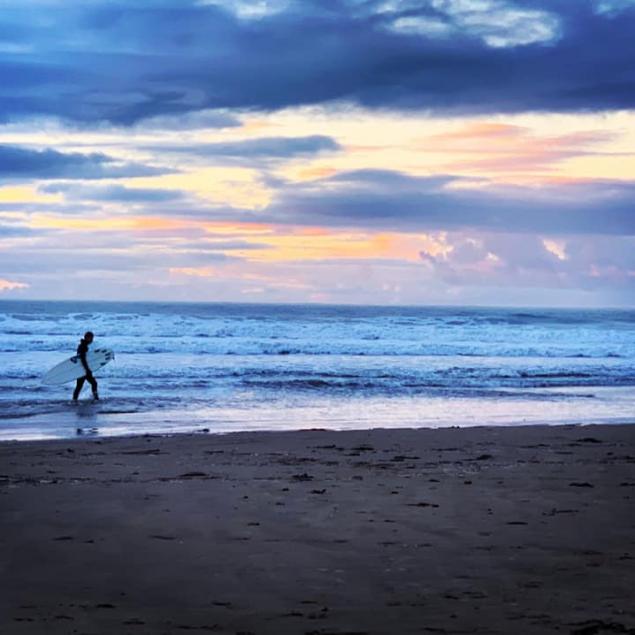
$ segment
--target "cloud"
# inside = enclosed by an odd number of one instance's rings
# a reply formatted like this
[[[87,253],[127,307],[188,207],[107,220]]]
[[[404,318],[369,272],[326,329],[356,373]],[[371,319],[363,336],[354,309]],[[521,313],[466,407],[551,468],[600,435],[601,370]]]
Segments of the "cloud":
[[[507,2],[500,0],[481,0],[477,2],[449,0],[387,0],[379,5],[382,10],[380,14],[386,21],[387,27],[397,32],[417,34],[427,37],[453,37],[467,32],[482,39],[484,43],[491,47],[510,47],[538,43],[548,43],[554,41],[559,35],[559,21],[557,16],[548,11],[532,8],[523,8],[521,3]]]
[[[595,145],[605,143],[615,138],[615,133],[604,130],[596,130],[555,135],[536,135],[527,127],[495,122],[477,122],[468,124],[453,132],[433,135],[427,138],[421,145],[427,152],[446,153],[450,156],[458,154],[472,158],[452,159],[444,165],[445,169],[460,171],[466,168],[486,172],[512,172],[541,169],[546,169],[555,164],[577,156],[603,155],[608,153],[597,152],[592,149]]]
[[[236,117],[227,112],[212,110],[205,110],[205,111],[185,113],[179,113],[175,115],[169,115],[152,117],[139,122],[138,127],[143,130],[159,131],[184,130],[197,130],[209,128],[218,129],[242,127],[242,122]]]
[[[635,217],[633,210],[635,183],[621,182],[593,182],[531,187],[495,187],[482,180],[478,187],[468,180],[457,177],[414,177],[396,171],[378,170],[359,170],[300,184],[289,184],[268,207],[257,215],[262,222],[334,227],[348,227],[410,231],[472,229],[506,232],[530,232],[558,234],[589,233],[621,235],[635,235]]]
[[[45,249],[21,247],[19,251],[20,257],[16,258],[15,254],[8,251],[0,253],[0,270],[9,275],[39,274],[53,272],[60,274],[96,275],[96,279],[101,275],[106,277],[113,273],[124,273],[132,282],[135,272],[152,271],[163,271],[170,267],[190,266],[193,261],[199,264],[208,263],[224,263],[240,261],[240,257],[219,252],[212,252],[192,254],[169,249],[162,245],[146,246],[141,249],[129,249],[130,245],[122,245],[120,249],[91,248],[89,239],[86,235],[83,239],[67,237],[67,244]]]
[[[30,285],[23,283],[0,278],[0,293],[16,290],[28,288]]]
[[[36,232],[31,228],[27,227],[23,225],[7,224],[2,223],[0,226],[0,239],[4,238],[8,238],[30,236],[34,235]]]
[[[220,6],[232,12],[241,19],[246,20],[258,20],[279,13],[288,8],[292,4],[292,0],[204,0],[201,4],[210,4]]]
[[[79,153],[64,153],[49,149],[38,150],[14,145],[0,145],[0,180],[31,179],[55,179],[59,178],[82,179],[98,179],[149,176],[161,174],[173,171],[134,163],[121,162],[107,155],[100,153],[83,154]]]
[[[271,249],[271,245],[243,240],[198,240],[175,245],[175,248],[183,251],[204,253],[218,251],[234,251]]]
[[[205,143],[199,143],[188,145],[172,145],[150,146],[151,151],[159,149],[163,152],[185,153],[204,157],[208,159],[218,159],[225,164],[229,162],[244,164],[251,164],[258,161],[276,161],[309,156],[326,152],[332,152],[340,150],[341,146],[331,137],[320,135],[301,137],[276,137],[260,138],[229,142]]]
[[[65,183],[57,183],[40,187],[41,192],[54,194],[63,193],[66,199],[75,200],[86,200],[108,202],[139,203],[169,202],[184,198],[184,192],[177,190],[141,188],[130,188],[120,185],[93,186],[81,185],[73,185]]]
[[[88,204],[76,202],[69,203],[37,202],[12,202],[8,203],[0,203],[0,216],[6,216],[10,218],[16,214],[24,215],[41,214],[52,214],[60,216],[69,216],[89,218],[91,215],[99,213],[100,208],[94,204]]]
[[[621,237],[573,236],[562,241],[562,251],[560,256],[549,249],[550,240],[534,235],[489,233],[471,234],[458,232],[444,237],[445,247],[444,252],[433,254],[422,251],[420,255],[428,273],[448,285],[459,286],[503,288],[514,287],[541,289],[581,290],[607,292],[615,298],[621,296],[621,302],[635,302],[635,237]]]
[[[635,0],[595,0],[595,5],[599,13],[603,13],[612,15],[616,15],[625,10],[632,8],[635,4]]]
[[[190,1],[149,0],[140,5],[98,0],[82,5],[36,3],[38,19],[33,19],[34,9],[14,1],[3,7],[7,45],[0,53],[0,119],[9,120],[40,116],[55,116],[78,122],[132,125],[142,120],[216,109],[270,110],[299,105],[343,101],[384,109],[416,109],[445,114],[615,110],[635,107],[635,37],[635,7],[632,2],[583,0],[442,0],[384,1],[336,0],[326,3],[315,0],[259,5],[264,8],[245,18],[245,2],[206,4]]]

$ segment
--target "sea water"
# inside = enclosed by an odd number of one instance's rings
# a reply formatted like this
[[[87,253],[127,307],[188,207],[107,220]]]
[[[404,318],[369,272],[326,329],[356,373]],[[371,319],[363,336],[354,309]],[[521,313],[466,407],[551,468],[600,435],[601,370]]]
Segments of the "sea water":
[[[635,422],[635,312],[626,310],[571,310],[297,305],[98,303],[2,301],[0,305],[0,439],[64,438],[81,434],[119,434],[320,428],[429,427],[446,426]],[[73,385],[44,386],[40,377],[52,366],[75,353],[80,338],[87,329],[95,332],[95,346],[113,348],[117,359],[98,373],[102,401],[93,404],[87,386],[78,405],[70,402]]]

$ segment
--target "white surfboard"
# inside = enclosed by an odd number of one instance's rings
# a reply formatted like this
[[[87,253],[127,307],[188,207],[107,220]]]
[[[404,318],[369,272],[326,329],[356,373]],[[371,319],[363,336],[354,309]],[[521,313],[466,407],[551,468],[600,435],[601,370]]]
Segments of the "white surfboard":
[[[86,372],[77,354],[57,365],[50,370],[43,376],[42,381],[45,384],[61,384],[73,381],[85,375]],[[87,363],[93,374],[115,358],[114,352],[106,348],[98,348],[94,349],[89,349],[86,358]]]

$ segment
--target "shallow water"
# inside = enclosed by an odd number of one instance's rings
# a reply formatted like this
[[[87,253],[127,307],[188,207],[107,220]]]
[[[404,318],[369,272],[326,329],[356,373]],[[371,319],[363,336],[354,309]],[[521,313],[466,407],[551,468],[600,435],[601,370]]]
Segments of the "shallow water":
[[[213,432],[265,429],[396,427],[536,423],[592,423],[632,421],[635,410],[635,312],[620,310],[537,310],[425,307],[362,307],[200,304],[5,302],[0,303],[0,439],[55,438],[86,434],[122,434],[207,429]],[[40,379],[45,371],[74,352],[82,333],[89,329],[96,333],[95,345],[113,348],[117,359],[98,374],[102,403],[69,404],[72,385],[43,386]]]

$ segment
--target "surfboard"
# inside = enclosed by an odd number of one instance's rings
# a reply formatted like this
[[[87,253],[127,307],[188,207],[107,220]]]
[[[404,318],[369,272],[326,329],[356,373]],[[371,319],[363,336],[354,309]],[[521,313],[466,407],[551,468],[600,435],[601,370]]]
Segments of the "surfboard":
[[[42,382],[49,385],[66,383],[77,379],[85,375],[86,372],[78,356],[76,355],[58,364],[48,371],[42,378]],[[98,348],[94,349],[89,349],[86,358],[87,363],[93,374],[115,358],[114,352],[106,348]]]

